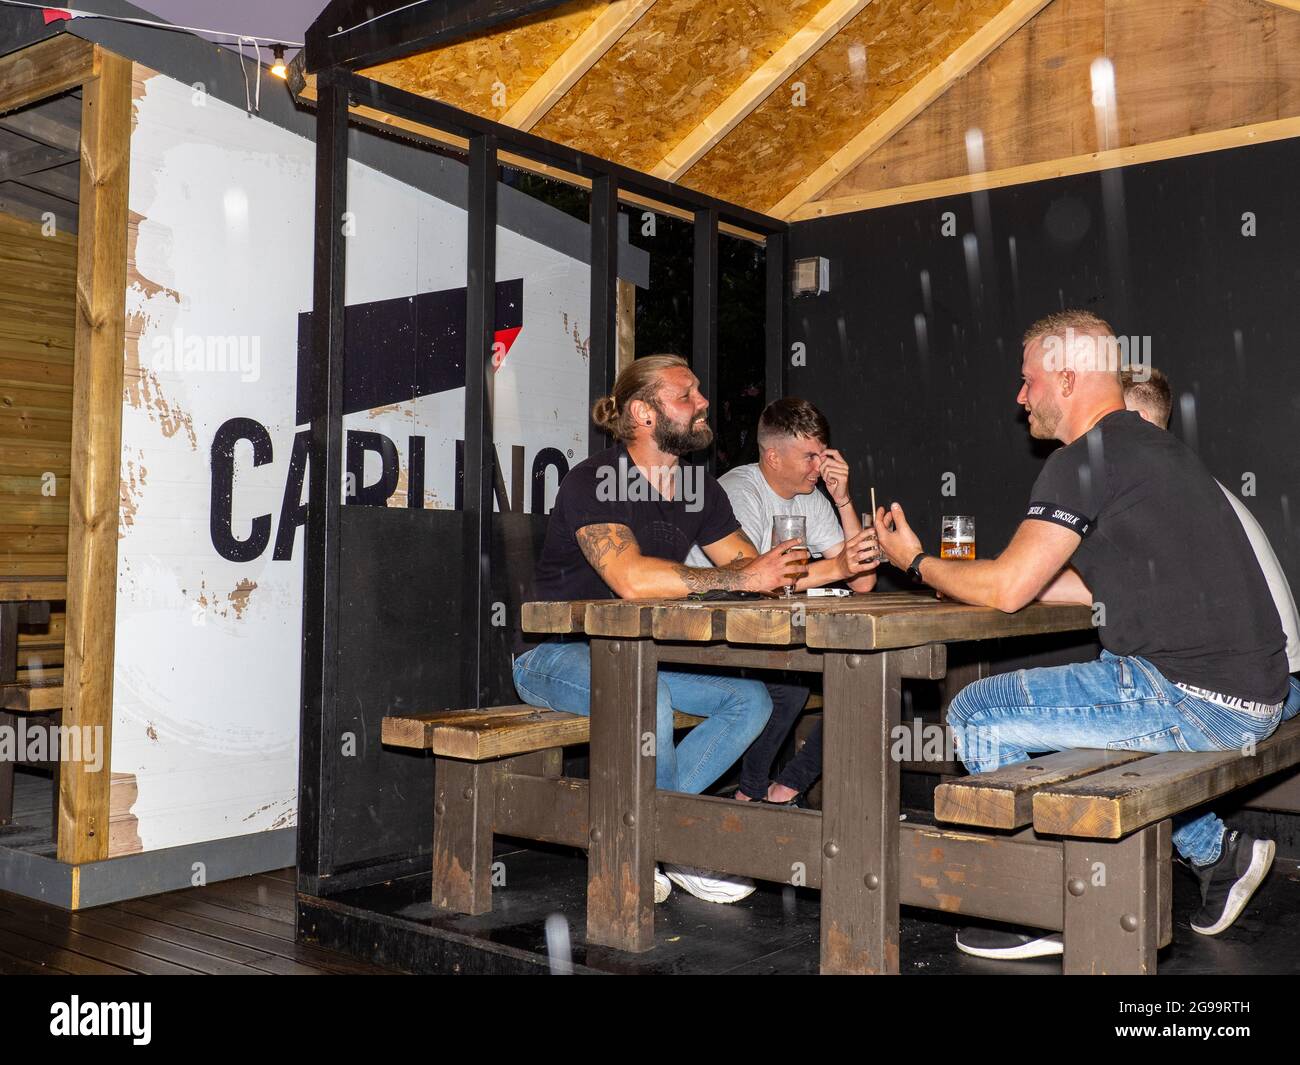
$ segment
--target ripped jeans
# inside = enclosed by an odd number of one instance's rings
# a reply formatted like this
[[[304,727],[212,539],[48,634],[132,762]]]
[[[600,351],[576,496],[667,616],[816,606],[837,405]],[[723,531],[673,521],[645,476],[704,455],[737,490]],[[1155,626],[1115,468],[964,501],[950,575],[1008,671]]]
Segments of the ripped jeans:
[[[1283,718],[1284,704],[1259,713],[1230,709],[1185,692],[1164,676],[1149,660],[1135,656],[1121,657],[1103,650],[1099,659],[1086,663],[1021,670],[989,677],[970,684],[953,699],[947,715],[963,762],[970,773],[987,772],[1028,759],[1031,753],[1091,748],[1168,752],[1220,751],[1243,749],[1270,736]],[[1212,812],[1174,817],[1172,840],[1181,855],[1199,866],[1218,860],[1225,824]],[[1293,681],[1286,709],[1290,712],[1299,692]]]

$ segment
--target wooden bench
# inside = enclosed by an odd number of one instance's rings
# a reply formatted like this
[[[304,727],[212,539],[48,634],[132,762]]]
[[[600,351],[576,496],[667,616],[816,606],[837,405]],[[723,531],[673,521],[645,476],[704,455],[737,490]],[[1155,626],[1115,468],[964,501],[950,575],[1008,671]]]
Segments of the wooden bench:
[[[1253,753],[1229,752],[1147,754],[1121,750],[1073,750],[1048,755],[988,773],[953,780],[935,789],[935,814],[937,821],[1020,833],[1021,837],[1054,837],[1061,852],[1061,902],[1065,973],[1155,973],[1157,950],[1172,940],[1171,818],[1300,764],[1300,719],[1293,719],[1257,745]]]
[[[48,715],[48,725],[56,729],[61,722],[64,701],[62,659],[63,635],[63,617],[52,615],[51,599],[64,595],[62,578],[21,577],[9,576],[1,580],[0,598],[0,676],[0,728],[17,729],[17,715]],[[13,818],[14,768],[19,759],[0,762],[0,826],[10,824]],[[59,761],[53,758],[45,763],[52,773],[52,825],[57,832],[59,797]],[[18,633],[19,625],[45,627],[46,633]],[[45,668],[50,659],[58,660],[59,668]],[[19,595],[52,597],[19,599]]]
[[[435,758],[433,869],[433,905],[438,910],[473,915],[491,912],[492,840],[496,834],[555,843],[579,843],[587,832],[587,781],[562,779],[562,747],[588,743],[590,718],[523,704],[388,717],[383,722],[380,741],[385,745],[431,752]],[[691,728],[703,719],[675,712],[675,728]]]

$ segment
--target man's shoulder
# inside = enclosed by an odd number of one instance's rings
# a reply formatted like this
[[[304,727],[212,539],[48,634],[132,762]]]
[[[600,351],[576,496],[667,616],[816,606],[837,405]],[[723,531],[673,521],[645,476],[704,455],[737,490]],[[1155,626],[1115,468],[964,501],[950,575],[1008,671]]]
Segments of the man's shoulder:
[[[757,486],[756,478],[761,478],[761,472],[757,463],[751,463],[734,467],[722,474],[717,479],[719,484],[728,491],[737,490],[754,490]]]

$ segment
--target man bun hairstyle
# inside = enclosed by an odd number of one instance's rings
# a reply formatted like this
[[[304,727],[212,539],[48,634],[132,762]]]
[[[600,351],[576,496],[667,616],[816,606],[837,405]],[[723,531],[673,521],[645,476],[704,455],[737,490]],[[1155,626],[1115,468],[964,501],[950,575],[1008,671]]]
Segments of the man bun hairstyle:
[[[634,439],[636,427],[629,408],[632,401],[639,400],[655,405],[662,382],[662,373],[676,367],[690,369],[689,363],[679,355],[659,354],[635,359],[618,374],[612,393],[597,400],[592,409],[591,415],[593,423],[616,439],[626,443]]]
[[[786,397],[775,401],[767,406],[760,417],[758,425],[757,438],[760,449],[765,449],[775,444],[782,438],[806,437],[820,441],[823,446],[828,445],[830,433],[827,419],[811,402],[797,397]]]

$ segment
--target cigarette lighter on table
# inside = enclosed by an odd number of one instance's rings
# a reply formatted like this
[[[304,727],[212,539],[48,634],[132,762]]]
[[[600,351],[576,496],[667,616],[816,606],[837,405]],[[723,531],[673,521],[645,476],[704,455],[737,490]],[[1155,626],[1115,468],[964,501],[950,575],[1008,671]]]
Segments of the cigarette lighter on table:
[[[848,596],[852,594],[850,589],[820,587],[818,588],[811,588],[806,590],[806,595],[811,596]]]

